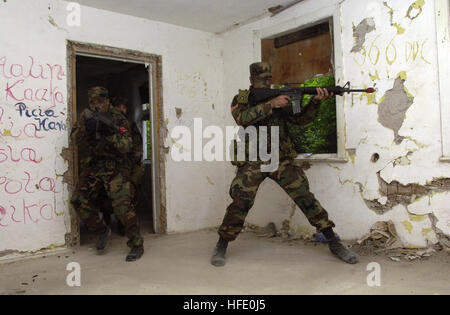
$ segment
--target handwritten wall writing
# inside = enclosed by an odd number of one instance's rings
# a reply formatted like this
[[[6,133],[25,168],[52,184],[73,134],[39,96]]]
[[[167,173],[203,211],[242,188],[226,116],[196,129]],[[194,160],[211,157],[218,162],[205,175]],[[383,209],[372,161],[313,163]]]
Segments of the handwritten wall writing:
[[[22,117],[33,118],[36,122],[36,130],[39,131],[51,131],[49,130],[63,131],[67,129],[64,120],[55,121],[51,121],[59,117],[54,110],[50,109],[44,110],[40,108],[29,109],[25,103],[20,102],[15,104],[17,110],[21,119]]]
[[[64,186],[62,178],[58,178],[52,166],[54,161],[46,151],[43,157],[44,150],[55,150],[46,137],[52,137],[51,132],[66,132],[67,128],[65,111],[66,107],[65,92],[66,78],[65,69],[62,65],[51,62],[44,62],[33,55],[21,60],[12,56],[8,57],[0,55],[0,230],[13,231],[16,225],[30,225],[54,221],[64,221],[64,210],[56,209],[64,197],[62,193]]]
[[[379,34],[371,41],[367,49],[364,45],[361,50],[354,54],[354,61],[361,66],[367,63],[374,65],[378,64],[381,58],[384,58],[389,65],[399,62],[409,63],[418,62],[431,63],[424,57],[424,52],[428,39],[416,41],[404,41],[398,42],[396,34],[389,42],[380,44],[379,37],[383,34]],[[403,47],[403,49],[399,49],[399,47]]]
[[[0,137],[6,137],[19,138],[23,136],[27,138],[41,139],[46,137],[40,132],[46,129],[40,126],[33,122],[31,123],[27,123],[21,127],[17,127],[17,123],[16,120],[10,117],[6,118],[4,114],[5,110],[0,106]],[[63,131],[65,127],[66,129],[65,125],[60,127]],[[48,122],[45,120],[44,124]]]
[[[6,176],[0,176],[0,193],[5,193],[9,195],[15,195],[21,193],[26,193],[30,194],[35,193],[39,191],[44,192],[60,193],[61,192],[56,190],[56,179],[49,177],[32,177],[28,171],[24,171],[24,175],[21,179],[14,178],[10,178]]]
[[[29,171],[23,171],[23,176],[19,178],[11,178],[8,176],[0,176],[0,228],[5,228],[13,224],[18,223],[26,224],[33,223],[37,223],[41,221],[49,221],[56,220],[56,218],[62,216],[64,212],[58,213],[55,208],[55,195],[62,193],[57,187],[57,180],[52,177],[32,175]],[[8,201],[8,196],[13,198]]]
[[[0,146],[0,163],[11,162],[16,163],[25,162],[29,162],[37,164],[41,163],[43,159],[41,156],[39,156],[35,149],[27,147],[23,148],[20,150],[14,150],[10,144],[5,146]]]
[[[36,224],[42,221],[56,221],[57,217],[62,217],[63,212],[57,213],[52,203],[36,202],[21,198],[22,199],[17,199],[13,202],[0,201],[0,228],[6,228],[14,224]]]
[[[9,62],[8,58],[4,56],[0,58],[0,81],[2,84],[0,91],[4,92],[3,96],[0,94],[7,102],[22,102],[26,101],[39,103],[48,105],[52,108],[59,104],[65,104],[64,96],[60,89],[59,85],[64,84],[65,74],[62,65],[56,64],[51,65],[50,63],[43,64],[36,62],[34,57],[28,56],[28,62],[24,63],[15,63]],[[40,82],[40,88],[32,87],[31,81]]]

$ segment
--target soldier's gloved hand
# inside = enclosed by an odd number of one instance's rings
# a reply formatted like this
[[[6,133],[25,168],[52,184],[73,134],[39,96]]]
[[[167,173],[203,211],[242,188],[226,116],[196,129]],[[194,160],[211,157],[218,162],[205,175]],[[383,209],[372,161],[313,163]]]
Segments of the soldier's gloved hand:
[[[85,121],[85,127],[88,134],[95,134],[96,130],[97,121],[94,118],[90,118]]]
[[[316,102],[316,103],[320,101],[325,100],[334,96],[334,94],[333,92],[329,93],[326,88],[322,88],[318,87],[316,88],[317,94],[314,96],[313,101]]]
[[[289,103],[291,99],[289,96],[285,95],[280,95],[277,97],[272,99],[269,103],[270,103],[272,108],[282,108],[286,107]]]

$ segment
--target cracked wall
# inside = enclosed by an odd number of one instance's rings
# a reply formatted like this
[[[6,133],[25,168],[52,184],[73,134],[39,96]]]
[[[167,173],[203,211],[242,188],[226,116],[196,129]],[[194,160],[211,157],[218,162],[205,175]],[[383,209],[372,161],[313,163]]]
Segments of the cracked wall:
[[[449,167],[439,162],[440,148],[439,98],[435,91],[437,70],[432,61],[435,56],[434,24],[428,22],[434,20],[434,8],[432,2],[422,1],[398,2],[393,1],[373,2],[370,7],[376,30],[367,34],[361,51],[352,51],[346,56],[347,70],[350,80],[367,80],[367,86],[375,85],[378,91],[372,101],[361,98],[348,100],[352,105],[347,113],[348,122],[355,124],[351,132],[347,129],[347,152],[353,148],[353,154],[348,156],[353,160],[353,170],[343,166],[338,172],[341,185],[350,185],[363,201],[366,209],[375,213],[374,219],[381,221],[393,220],[405,247],[425,247],[435,243],[450,233],[448,216],[450,212],[450,207],[435,200],[440,200],[449,193],[450,185]],[[367,12],[367,7],[354,1],[345,1],[342,10],[352,8],[358,12]],[[350,20],[359,20],[363,17],[348,12]],[[344,33],[350,31],[350,23],[344,23]],[[438,224],[445,229],[438,229]]]
[[[70,224],[67,202],[67,185],[63,180],[66,169],[67,130],[52,131],[45,140],[38,138],[46,134],[27,124],[34,118],[25,116],[18,122],[20,114],[14,100],[4,90],[16,81],[8,82],[33,63],[33,76],[38,77],[41,66],[58,64],[66,76],[66,39],[138,50],[163,56],[164,115],[165,135],[176,125],[192,126],[193,117],[204,117],[204,125],[235,125],[228,108],[235,91],[248,87],[248,65],[261,58],[259,31],[306,17],[315,16],[325,8],[338,6],[340,17],[335,35],[342,39],[343,63],[343,78],[355,87],[376,86],[376,95],[344,95],[344,146],[342,150],[347,153],[348,163],[313,162],[306,171],[312,191],[336,223],[336,230],[343,239],[361,238],[374,222],[392,220],[405,246],[422,247],[450,234],[447,180],[450,176],[450,167],[440,162],[440,125],[435,31],[433,1],[388,1],[326,0],[306,1],[273,17],[254,22],[219,36],[83,7],[84,16],[82,28],[65,27],[66,10],[60,1],[27,0],[3,3],[0,13],[0,30],[12,30],[7,35],[0,63],[6,63],[7,78],[0,81],[5,87],[0,90],[1,146],[0,161],[7,158],[8,166],[0,177],[0,188],[13,194],[22,184],[23,194],[30,194],[36,201],[24,204],[18,195],[1,199],[12,203],[0,209],[0,223],[9,227],[0,226],[0,251],[29,251],[65,243]],[[175,163],[166,156],[175,145],[168,136],[165,140],[166,175],[167,223],[168,232],[193,230],[220,224],[229,199],[227,192],[235,170],[231,165],[220,163]],[[275,184],[265,181],[261,187],[254,206],[248,218],[249,222],[264,226],[273,221],[279,228],[284,220],[289,219],[293,232],[314,232],[302,214]],[[48,80],[12,87],[16,99],[41,97]],[[59,89],[58,99],[67,97],[65,79],[57,70],[51,85]],[[51,119],[67,115],[66,101],[55,106]],[[27,19],[18,25],[17,18],[27,11]],[[146,30],[130,39],[130,31]],[[38,29],[39,34],[30,38],[29,34]],[[39,223],[35,223],[36,215],[41,216]],[[53,213],[47,203],[55,208]],[[31,165],[28,170],[22,168]]]

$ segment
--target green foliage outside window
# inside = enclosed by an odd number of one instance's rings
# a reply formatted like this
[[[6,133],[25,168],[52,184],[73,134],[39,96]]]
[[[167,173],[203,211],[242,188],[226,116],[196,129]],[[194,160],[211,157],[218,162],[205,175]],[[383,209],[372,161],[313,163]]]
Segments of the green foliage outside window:
[[[319,106],[319,111],[315,120],[312,122],[303,126],[300,126],[296,124],[288,123],[288,128],[290,136],[294,143],[297,152],[302,153],[311,153],[315,154],[324,153],[337,153],[337,147],[336,114],[336,106],[335,97],[322,101]],[[334,76],[321,76],[306,80],[303,84],[299,85],[302,87],[317,86],[321,87],[326,86],[335,86]],[[307,105],[314,95],[304,95],[302,102],[303,106]]]
[[[150,121],[145,121],[146,131],[145,129],[146,135],[146,144],[147,152],[146,150],[147,157],[145,158],[150,159],[151,159],[152,155],[152,146],[151,139],[152,141],[151,126]]]

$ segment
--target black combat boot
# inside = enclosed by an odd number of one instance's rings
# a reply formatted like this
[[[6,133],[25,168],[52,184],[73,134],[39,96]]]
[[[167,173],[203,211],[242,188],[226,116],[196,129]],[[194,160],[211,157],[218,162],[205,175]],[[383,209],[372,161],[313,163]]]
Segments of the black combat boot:
[[[141,244],[141,246],[136,246],[132,247],[129,253],[126,257],[126,261],[128,262],[135,261],[142,257],[142,256],[144,252],[144,248]]]
[[[329,242],[329,248],[332,253],[337,257],[345,262],[350,264],[354,264],[358,262],[357,256],[353,252],[348,249],[338,240],[333,231],[332,228],[328,228],[322,231],[324,235]]]
[[[215,248],[214,253],[211,259],[211,264],[215,266],[224,266],[225,264],[225,258],[226,250],[228,245],[228,241],[227,241],[221,237],[220,237],[218,242]]]
[[[99,254],[103,254],[108,245],[109,237],[111,234],[111,229],[107,226],[105,231],[101,234],[100,234],[96,244],[97,253]]]

